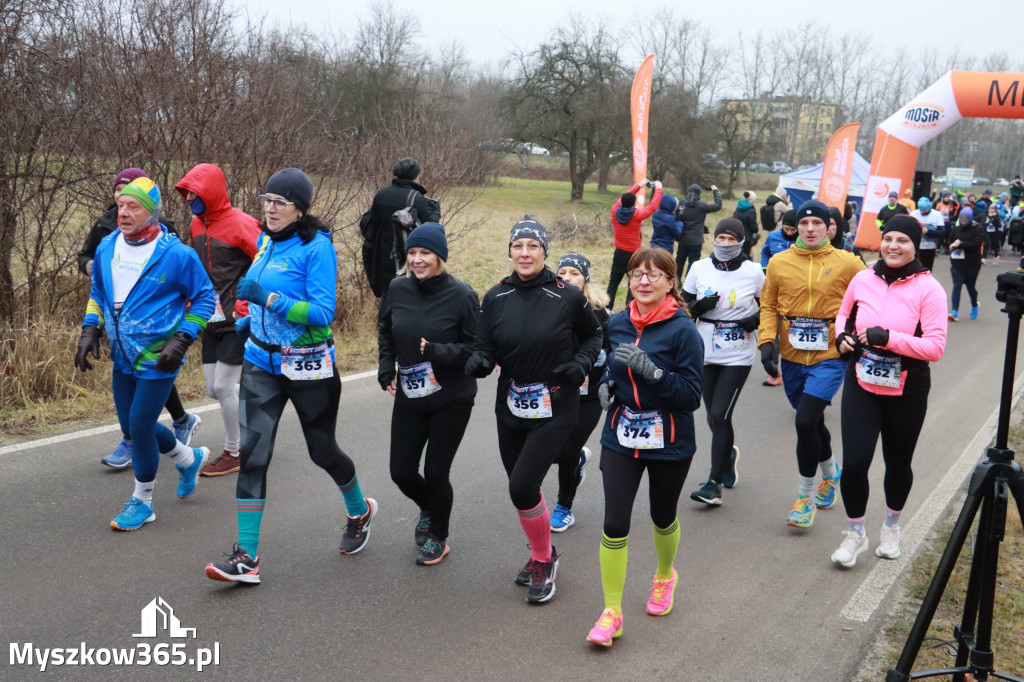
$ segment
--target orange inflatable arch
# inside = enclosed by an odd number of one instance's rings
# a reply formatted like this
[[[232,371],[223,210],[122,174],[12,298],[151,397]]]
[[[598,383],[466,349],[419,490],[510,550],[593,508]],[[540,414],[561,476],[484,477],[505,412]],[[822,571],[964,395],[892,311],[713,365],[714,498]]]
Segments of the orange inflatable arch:
[[[901,197],[903,188],[912,186],[919,148],[963,117],[1024,119],[1024,74],[956,71],[950,71],[878,126],[855,244],[859,248],[879,250],[880,232],[876,224],[877,213],[886,204],[889,191],[896,191]]]

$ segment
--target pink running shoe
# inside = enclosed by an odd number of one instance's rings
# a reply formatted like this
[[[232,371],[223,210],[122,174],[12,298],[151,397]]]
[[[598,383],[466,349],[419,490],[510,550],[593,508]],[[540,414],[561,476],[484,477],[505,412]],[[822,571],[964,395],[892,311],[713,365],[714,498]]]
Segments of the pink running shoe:
[[[622,636],[623,632],[623,618],[619,610],[612,608],[608,608],[603,611],[601,616],[588,635],[587,641],[596,645],[606,647],[610,647],[614,640]]]
[[[661,579],[655,578],[651,590],[651,595],[647,604],[646,610],[648,614],[655,616],[661,616],[666,615],[671,611],[673,606],[674,592],[677,581],[677,573],[673,567],[672,577],[668,579]]]

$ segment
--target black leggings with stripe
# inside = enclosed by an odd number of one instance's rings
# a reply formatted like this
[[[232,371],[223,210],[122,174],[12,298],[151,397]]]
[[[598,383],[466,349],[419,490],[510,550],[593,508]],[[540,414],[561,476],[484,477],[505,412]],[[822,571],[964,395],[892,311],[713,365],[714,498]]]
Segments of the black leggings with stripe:
[[[731,366],[708,364],[704,366],[702,386],[703,398],[707,414],[707,422],[712,432],[711,453],[711,469],[710,478],[716,482],[721,483],[734,443],[734,432],[732,422],[732,416],[741,391],[751,369],[751,365]]]
[[[668,529],[676,519],[678,500],[688,472],[692,458],[674,461],[639,459],[602,447],[601,456],[601,469],[603,477],[605,500],[604,535],[610,538],[626,538],[629,533],[633,506],[644,471],[648,473],[651,520],[658,529]]]

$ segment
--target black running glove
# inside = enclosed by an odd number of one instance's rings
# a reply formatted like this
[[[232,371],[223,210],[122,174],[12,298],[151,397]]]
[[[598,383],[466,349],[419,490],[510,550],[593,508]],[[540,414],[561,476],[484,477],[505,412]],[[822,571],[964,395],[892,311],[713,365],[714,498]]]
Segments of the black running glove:
[[[761,358],[762,366],[770,377],[779,377],[779,367],[773,359],[774,346],[774,342],[769,342],[760,346]]]
[[[843,332],[836,335],[835,346],[841,356],[847,356],[851,351],[843,351],[841,347],[844,340],[851,346],[856,349],[858,342],[857,338],[853,335],[847,332]]]
[[[87,356],[91,352],[96,360],[100,358],[100,340],[101,332],[97,327],[92,325],[86,325],[82,329],[74,359],[74,366],[83,372],[93,369],[93,365],[88,361]]]
[[[744,331],[751,333],[758,329],[760,318],[759,312],[755,314],[738,320],[737,323]]]
[[[866,330],[866,338],[869,345],[881,348],[887,345],[889,338],[889,331],[879,326],[874,326]]]
[[[194,338],[184,332],[178,331],[167,341],[166,341],[156,362],[155,369],[162,372],[173,373],[177,371],[181,365],[187,350],[194,340]]]
[[[493,370],[493,363],[487,359],[484,355],[478,352],[474,352],[467,360],[464,367],[465,373],[476,378],[486,378]]]
[[[720,299],[720,295],[716,293],[710,296],[707,296],[696,301],[690,307],[694,317],[698,317],[716,308]]]
[[[571,361],[555,367],[551,376],[551,383],[555,385],[566,385],[576,387],[581,386],[586,378],[586,373],[582,367],[577,362]]]

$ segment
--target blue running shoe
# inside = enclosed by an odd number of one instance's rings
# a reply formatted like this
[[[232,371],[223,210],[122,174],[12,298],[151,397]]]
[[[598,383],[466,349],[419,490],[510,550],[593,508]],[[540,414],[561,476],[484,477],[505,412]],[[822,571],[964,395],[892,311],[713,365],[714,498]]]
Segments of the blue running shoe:
[[[980,305],[976,304],[972,306],[970,314],[970,319],[977,319],[979,312],[979,306]]]
[[[787,525],[795,527],[804,528],[812,526],[815,513],[815,506],[810,498],[798,498],[794,504],[787,518]]]
[[[115,450],[101,460],[103,464],[116,469],[122,469],[131,465],[134,453],[134,448],[132,442],[123,438]]]
[[[563,532],[576,523],[571,509],[557,503],[555,509],[551,516],[550,525],[552,532]]]
[[[198,415],[187,413],[185,421],[180,424],[176,422],[172,422],[172,428],[176,439],[185,445],[190,445],[192,439],[202,422],[201,418]]]
[[[177,488],[177,496],[181,499],[186,499],[196,490],[200,469],[208,462],[210,455],[210,450],[204,446],[200,448],[192,448],[194,456],[194,460],[191,466],[188,467],[174,466],[179,472],[179,480]]]
[[[585,479],[585,467],[588,460],[591,456],[590,448],[584,447],[581,449],[577,475],[577,479],[576,484],[578,489],[582,484]]]
[[[127,531],[134,531],[141,527],[145,524],[154,521],[156,517],[152,506],[137,498],[132,496],[124,506],[120,514],[111,521],[111,527],[116,530]]]
[[[842,470],[838,464],[836,465],[837,471],[835,477],[823,477],[820,483],[814,499],[815,504],[818,508],[825,509],[829,509],[833,507],[836,501],[836,494],[839,486]]]
[[[729,462],[723,476],[722,484],[725,488],[732,489],[739,481],[737,465],[740,455],[740,451],[737,446],[733,446],[730,455]]]

